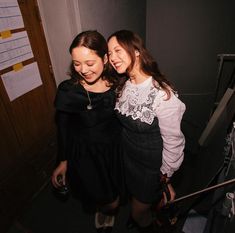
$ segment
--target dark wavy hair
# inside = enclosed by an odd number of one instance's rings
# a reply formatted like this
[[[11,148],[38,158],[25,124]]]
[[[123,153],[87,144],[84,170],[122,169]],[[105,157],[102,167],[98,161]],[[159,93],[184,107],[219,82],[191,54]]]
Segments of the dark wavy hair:
[[[84,31],[77,35],[73,40],[69,48],[69,50],[70,54],[71,54],[74,48],[78,47],[83,46],[94,51],[102,60],[104,60],[104,56],[107,54],[108,50],[107,43],[105,39],[98,31],[94,30],[87,30],[89,31]],[[104,64],[104,69],[101,75],[102,80],[107,80],[108,82],[111,86],[116,84],[117,82],[117,78],[113,71],[108,63]],[[73,64],[72,62],[70,66],[70,70],[69,74],[73,80],[79,82],[83,79],[75,69]]]
[[[135,33],[131,31],[127,30],[121,30],[116,32],[109,36],[108,41],[113,37],[116,37],[117,40],[120,45],[129,55],[131,59],[131,64],[127,71],[127,75],[129,75],[129,73],[133,68],[136,60],[135,51],[139,51],[140,55],[139,57],[140,61],[140,69],[147,75],[152,76],[154,80],[156,80],[159,85],[162,89],[166,91],[168,97],[170,96],[170,92],[169,88],[173,90],[173,86],[160,71],[157,63],[150,54],[145,47],[143,40]],[[119,86],[117,88],[120,93],[122,89],[125,83],[126,82],[120,82]]]

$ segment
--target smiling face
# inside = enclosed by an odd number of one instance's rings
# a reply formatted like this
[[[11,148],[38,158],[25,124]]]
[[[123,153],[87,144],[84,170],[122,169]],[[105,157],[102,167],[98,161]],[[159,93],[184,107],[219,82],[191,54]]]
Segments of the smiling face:
[[[131,58],[129,54],[127,52],[118,42],[115,36],[114,36],[110,38],[108,42],[108,49],[109,61],[114,68],[119,74],[127,72],[127,71],[131,64]]]
[[[74,48],[71,53],[73,64],[75,69],[87,83],[92,83],[100,78],[104,69],[104,65],[107,61],[107,57],[105,55],[104,59],[103,59],[97,55],[95,51],[83,46],[79,46]]]

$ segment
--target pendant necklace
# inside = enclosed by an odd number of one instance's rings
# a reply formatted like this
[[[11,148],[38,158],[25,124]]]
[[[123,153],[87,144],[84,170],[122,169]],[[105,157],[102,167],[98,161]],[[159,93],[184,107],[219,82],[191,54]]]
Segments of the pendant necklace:
[[[91,102],[90,96],[88,91],[86,90],[87,95],[89,102],[88,106],[87,104],[87,109],[90,110],[93,108]]]
[[[87,109],[89,110],[93,109],[92,103],[90,97],[89,93],[87,89],[85,89],[85,86],[84,88],[86,91],[89,102],[88,106],[87,104]],[[93,84],[97,83],[97,80],[98,82],[101,78],[101,76],[99,77],[95,80],[92,82],[87,83],[90,85],[95,85]],[[83,87],[85,84],[84,82]]]

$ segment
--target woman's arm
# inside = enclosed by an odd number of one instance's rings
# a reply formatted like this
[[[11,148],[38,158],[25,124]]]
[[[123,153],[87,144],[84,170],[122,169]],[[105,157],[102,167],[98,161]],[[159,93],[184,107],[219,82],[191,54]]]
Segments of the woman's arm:
[[[161,172],[167,175],[168,178],[172,176],[172,175],[180,166],[184,158],[184,154],[185,138],[181,130],[181,123],[182,117],[185,111],[185,105],[171,92],[171,97],[167,100],[162,100],[159,106],[156,108],[157,112],[157,118],[158,116],[160,130],[163,141],[163,150],[162,154],[163,156],[162,161]]]
[[[59,164],[53,172],[51,179],[53,186],[57,188],[58,187],[62,185],[59,181],[58,183],[58,178],[61,174],[63,186],[64,185],[65,185],[67,166],[67,148],[69,148],[69,114],[65,112],[59,111],[56,112],[56,117],[55,119],[57,127],[57,135],[58,153],[57,153]]]

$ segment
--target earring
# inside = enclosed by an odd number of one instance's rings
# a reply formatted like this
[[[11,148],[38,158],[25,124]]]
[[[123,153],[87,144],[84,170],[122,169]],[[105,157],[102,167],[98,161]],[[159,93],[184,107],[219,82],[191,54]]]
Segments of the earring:
[[[140,54],[139,50],[135,50],[135,54],[136,56],[140,56]]]

